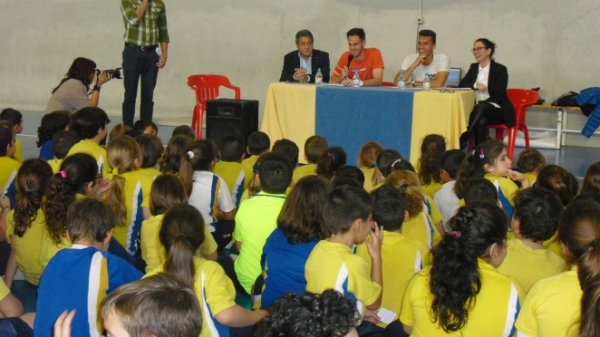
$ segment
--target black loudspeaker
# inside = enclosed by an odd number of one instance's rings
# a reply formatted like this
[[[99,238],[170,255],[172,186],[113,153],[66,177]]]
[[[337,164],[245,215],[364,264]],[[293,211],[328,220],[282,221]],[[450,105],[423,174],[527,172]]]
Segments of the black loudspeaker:
[[[258,100],[215,99],[217,100],[207,100],[206,107],[207,120],[206,123],[206,138],[212,140],[220,148],[221,142],[223,138],[229,135],[235,135],[242,139],[246,143],[249,136],[252,132],[258,131]]]

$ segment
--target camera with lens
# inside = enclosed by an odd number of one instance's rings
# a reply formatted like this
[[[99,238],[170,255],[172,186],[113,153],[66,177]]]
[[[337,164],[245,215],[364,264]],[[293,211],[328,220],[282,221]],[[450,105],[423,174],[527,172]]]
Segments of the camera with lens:
[[[114,68],[116,69],[111,69],[100,71],[98,68],[96,71],[96,75],[100,75],[101,72],[104,72],[111,76],[114,79],[122,79],[121,74],[121,69],[123,68]]]

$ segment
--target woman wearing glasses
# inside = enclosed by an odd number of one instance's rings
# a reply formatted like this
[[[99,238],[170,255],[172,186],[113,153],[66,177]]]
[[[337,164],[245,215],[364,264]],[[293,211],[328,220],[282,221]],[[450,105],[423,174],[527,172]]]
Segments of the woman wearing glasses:
[[[73,112],[87,106],[98,107],[101,85],[113,78],[105,72],[96,71],[96,62],[82,57],[79,57],[74,60],[66,74],[57,87],[53,89],[51,97],[44,112],[48,113],[59,110],[65,110]],[[93,84],[91,93],[89,92],[91,84]]]
[[[459,87],[466,88],[470,88],[476,91],[476,99],[477,103],[470,115],[467,131],[462,134],[460,138],[460,145],[461,149],[466,147],[471,137],[474,137],[474,147],[487,138],[488,132],[488,125],[493,124],[505,124],[510,127],[515,126],[515,114],[514,109],[506,93],[508,81],[508,75],[507,68],[503,65],[498,63],[492,58],[496,47],[493,42],[485,38],[475,40],[472,51],[477,62],[472,64],[464,78],[459,82]]]

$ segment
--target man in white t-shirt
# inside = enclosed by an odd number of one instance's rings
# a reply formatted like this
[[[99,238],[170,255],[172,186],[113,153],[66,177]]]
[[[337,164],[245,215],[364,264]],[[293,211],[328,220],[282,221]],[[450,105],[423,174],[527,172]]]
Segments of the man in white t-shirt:
[[[440,53],[433,53],[436,46],[436,33],[431,30],[420,30],[417,45],[417,53],[407,56],[402,63],[401,70],[395,75],[394,83],[398,83],[400,74],[403,73],[403,78],[409,86],[417,87],[422,86],[423,80],[426,73],[430,74],[431,84],[432,88],[442,87],[448,78],[450,66],[450,60],[447,55]]]

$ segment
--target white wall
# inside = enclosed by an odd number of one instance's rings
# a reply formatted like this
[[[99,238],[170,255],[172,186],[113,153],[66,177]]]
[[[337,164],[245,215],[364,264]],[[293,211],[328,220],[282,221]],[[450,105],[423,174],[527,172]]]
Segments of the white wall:
[[[278,80],[284,54],[295,48],[294,35],[300,29],[309,28],[315,36],[315,47],[330,52],[333,67],[346,47],[345,31],[353,27],[363,27],[367,33],[367,45],[377,47],[382,51],[386,67],[383,79],[391,81],[405,55],[414,51],[420,0],[166,0],[171,40],[168,63],[160,73],[155,95],[155,117],[190,116],[195,97],[186,84],[187,75],[198,73],[215,73],[227,75],[233,83],[241,87],[243,98],[260,100],[262,110],[268,84]],[[423,28],[435,30],[438,34],[437,50],[451,56],[453,67],[460,67],[465,71],[473,60],[470,50],[475,38],[486,37],[498,43],[496,60],[509,68],[509,87],[542,87],[541,95],[549,101],[565,91],[599,85],[600,55],[600,6],[594,0],[422,0]],[[40,111],[44,109],[52,88],[56,86],[74,58],[80,56],[91,58],[103,69],[121,66],[123,24],[117,0],[0,0],[0,29],[3,33],[0,63],[0,107],[12,106],[18,109]],[[103,87],[100,104],[110,115],[119,115],[123,92],[122,82],[115,80]]]

